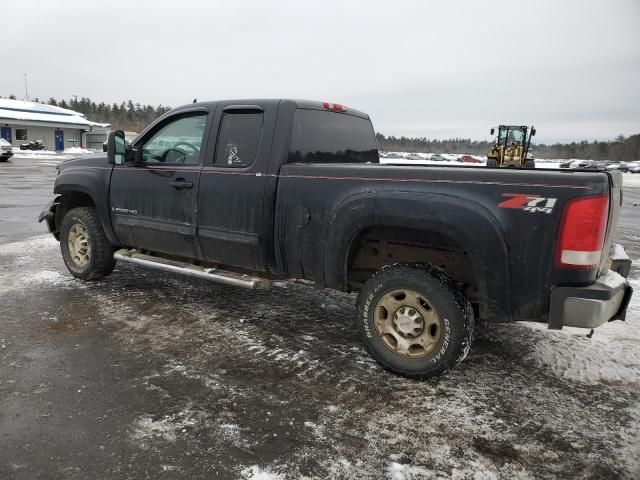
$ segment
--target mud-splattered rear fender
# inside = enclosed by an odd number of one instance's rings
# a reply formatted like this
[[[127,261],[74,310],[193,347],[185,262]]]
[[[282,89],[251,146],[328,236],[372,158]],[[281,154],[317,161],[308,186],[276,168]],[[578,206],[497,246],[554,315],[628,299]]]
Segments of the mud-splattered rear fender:
[[[382,226],[411,228],[437,233],[451,238],[464,249],[471,261],[479,295],[480,316],[484,319],[495,321],[511,321],[511,294],[508,251],[504,236],[497,220],[486,208],[476,202],[452,196],[409,192],[379,192],[351,198],[336,209],[327,228],[325,251],[325,279],[328,286],[346,290],[348,256],[351,244],[364,229]]]

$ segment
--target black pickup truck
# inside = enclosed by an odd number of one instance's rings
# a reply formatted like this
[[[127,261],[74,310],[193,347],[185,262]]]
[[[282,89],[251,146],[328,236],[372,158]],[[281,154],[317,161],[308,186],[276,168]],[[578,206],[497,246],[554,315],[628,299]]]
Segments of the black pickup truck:
[[[554,329],[570,326],[593,328],[613,319],[623,319],[632,291],[626,279],[631,264],[621,247],[611,244],[620,209],[622,180],[620,173],[459,167],[380,165],[373,127],[367,114],[337,104],[294,100],[238,100],[197,103],[173,109],[144,130],[129,146],[121,131],[112,132],[107,143],[107,154],[81,158],[59,164],[53,199],[39,217],[59,241],[66,266],[79,279],[96,280],[110,273],[119,260],[249,288],[261,288],[278,278],[307,279],[320,287],[359,292],[356,324],[367,348],[382,366],[411,377],[430,377],[456,365],[469,351],[475,319],[494,322],[525,320],[544,322]]]

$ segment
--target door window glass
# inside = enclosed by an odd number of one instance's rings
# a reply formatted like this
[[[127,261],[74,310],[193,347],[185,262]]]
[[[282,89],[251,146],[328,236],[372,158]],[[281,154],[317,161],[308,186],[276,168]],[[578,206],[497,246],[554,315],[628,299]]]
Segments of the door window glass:
[[[225,112],[223,116],[219,134],[214,164],[218,166],[239,167],[245,167],[253,163],[257,154],[260,143],[263,123],[263,112],[239,113]]]
[[[182,117],[172,121],[164,126],[159,130],[142,145],[142,161],[146,163],[170,163],[193,164],[199,163],[207,116],[206,114],[197,114]]]

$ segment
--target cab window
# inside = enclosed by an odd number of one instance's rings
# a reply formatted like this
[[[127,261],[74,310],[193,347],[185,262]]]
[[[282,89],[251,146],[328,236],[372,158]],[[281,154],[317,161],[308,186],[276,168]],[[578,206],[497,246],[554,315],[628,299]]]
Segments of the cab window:
[[[143,162],[151,164],[159,163],[184,164],[199,164],[207,116],[207,114],[199,114],[183,116],[167,123],[148,139],[142,146],[141,158]]]
[[[304,109],[295,110],[288,163],[379,163],[379,158],[374,130],[371,123],[368,119],[343,113]]]
[[[222,166],[240,168],[251,165],[255,160],[260,144],[263,125],[263,112],[232,112],[224,112],[219,132],[214,165],[222,167]]]

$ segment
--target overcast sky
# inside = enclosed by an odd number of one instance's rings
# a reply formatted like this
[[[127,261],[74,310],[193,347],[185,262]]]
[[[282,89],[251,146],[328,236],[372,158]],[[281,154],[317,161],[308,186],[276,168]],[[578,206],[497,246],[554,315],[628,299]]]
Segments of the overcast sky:
[[[23,0],[3,3],[0,95],[24,97],[24,73],[28,73],[29,93],[32,98],[84,96],[108,103],[130,99],[136,102],[176,106],[198,100],[269,97],[307,98],[342,103],[370,113],[377,131],[387,134],[440,138],[459,137],[488,140],[490,127],[499,123],[535,124],[538,131],[537,142],[611,138],[640,132],[640,0],[434,1],[231,1],[151,0],[147,1]]]

